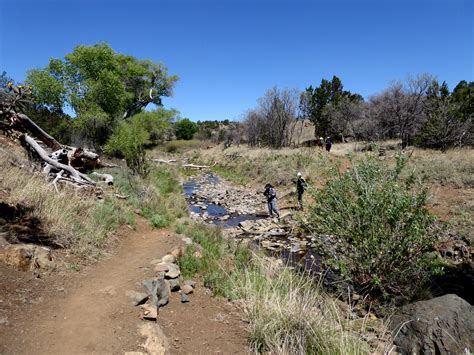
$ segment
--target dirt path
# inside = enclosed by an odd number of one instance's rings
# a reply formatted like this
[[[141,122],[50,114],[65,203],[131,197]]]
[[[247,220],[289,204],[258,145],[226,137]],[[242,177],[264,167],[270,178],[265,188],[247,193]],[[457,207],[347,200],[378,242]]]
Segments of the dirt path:
[[[140,281],[153,276],[149,261],[161,257],[178,244],[177,238],[162,230],[151,230],[146,221],[139,217],[136,231],[129,231],[109,258],[75,275],[40,282],[27,273],[14,273],[10,270],[1,270],[2,286],[0,307],[10,309],[8,321],[0,326],[0,354],[122,354],[128,351],[144,351],[140,346],[144,340],[138,334],[138,327],[145,322],[139,319],[139,309],[133,306],[126,292],[130,290],[143,291]],[[160,310],[158,322],[169,340],[171,353],[246,353],[246,335],[239,317],[225,301],[212,299],[199,284],[194,294],[190,296],[190,303],[181,304],[176,293],[170,299],[170,304]]]

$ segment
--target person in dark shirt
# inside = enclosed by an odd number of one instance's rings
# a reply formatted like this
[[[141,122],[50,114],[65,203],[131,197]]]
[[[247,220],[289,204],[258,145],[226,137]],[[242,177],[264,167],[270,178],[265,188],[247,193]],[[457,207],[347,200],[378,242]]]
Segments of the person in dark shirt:
[[[276,204],[277,198],[276,191],[274,187],[270,184],[266,184],[264,193],[263,193],[266,198],[267,198],[267,202],[269,217],[273,217],[273,213],[274,211],[276,215],[279,219],[280,215]]]
[[[297,179],[292,181],[296,184],[296,190],[298,198],[298,204],[299,210],[303,210],[303,201],[302,199],[305,189],[306,191],[307,185],[305,181],[302,177],[302,176],[301,172],[298,172],[297,175]]]
[[[332,141],[331,137],[328,136],[325,141],[326,148],[327,152],[330,152],[332,145]]]

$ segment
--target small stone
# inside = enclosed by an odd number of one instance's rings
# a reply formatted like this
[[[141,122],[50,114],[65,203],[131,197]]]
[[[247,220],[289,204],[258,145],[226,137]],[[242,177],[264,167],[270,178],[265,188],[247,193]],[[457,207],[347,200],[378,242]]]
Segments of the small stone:
[[[181,292],[187,295],[188,294],[193,293],[193,289],[194,290],[192,286],[188,285],[183,285],[181,288]]]
[[[170,269],[170,264],[167,264],[161,263],[156,265],[155,264],[154,270],[156,273],[161,272],[165,272],[165,273],[169,271]]]
[[[193,243],[192,239],[188,237],[185,237],[181,238],[181,239],[185,245],[192,245]]]
[[[165,278],[170,279],[174,279],[180,276],[180,271],[179,267],[175,264],[165,264],[169,266],[168,272],[167,270],[165,273]]]
[[[183,293],[181,293],[181,303],[185,303],[189,302],[189,298],[188,295],[187,295]]]
[[[136,306],[143,304],[149,299],[149,296],[145,293],[137,292],[133,290],[130,290],[126,292],[126,297],[127,295],[130,299],[131,298],[133,305]]]
[[[170,254],[165,255],[162,259],[162,263],[170,263],[172,264],[176,262],[176,257]]]
[[[142,316],[143,319],[153,320],[157,320],[158,310],[157,306],[150,304],[145,304],[140,306],[141,307],[143,311]]]
[[[192,280],[186,280],[185,282],[184,280],[184,285],[188,285],[192,287],[193,288],[195,288],[196,284],[196,281]]]

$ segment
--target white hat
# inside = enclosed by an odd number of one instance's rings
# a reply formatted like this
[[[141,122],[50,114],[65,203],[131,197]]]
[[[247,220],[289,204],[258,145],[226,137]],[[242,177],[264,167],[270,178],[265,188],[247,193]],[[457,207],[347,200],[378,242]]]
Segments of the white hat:
[[[299,177],[303,176],[302,175],[301,172],[298,172],[297,175]]]

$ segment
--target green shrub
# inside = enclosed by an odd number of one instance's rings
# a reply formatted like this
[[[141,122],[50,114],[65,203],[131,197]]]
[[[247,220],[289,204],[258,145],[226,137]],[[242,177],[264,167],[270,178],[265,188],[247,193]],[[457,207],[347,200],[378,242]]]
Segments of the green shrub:
[[[167,227],[170,223],[169,217],[167,215],[155,214],[150,217],[150,221],[151,225],[155,228],[163,228]]]
[[[389,168],[374,159],[365,160],[353,165],[350,170],[334,179],[330,180],[322,190],[311,192],[315,202],[310,206],[309,221],[303,226],[315,234],[332,235],[335,243],[343,252],[339,260],[331,260],[338,264],[344,276],[348,277],[361,292],[384,296],[395,295],[410,297],[434,268],[428,256],[436,239],[430,232],[434,219],[426,210],[427,190],[415,183],[413,175],[403,182],[399,175],[405,164],[405,159],[399,156],[395,168]]]

